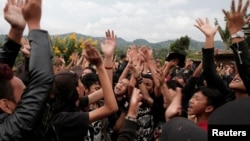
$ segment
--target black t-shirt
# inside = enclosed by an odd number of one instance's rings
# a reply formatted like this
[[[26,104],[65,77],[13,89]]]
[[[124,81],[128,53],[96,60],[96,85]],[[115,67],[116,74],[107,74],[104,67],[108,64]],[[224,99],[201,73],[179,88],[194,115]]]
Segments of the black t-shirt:
[[[85,136],[87,135],[87,133],[89,125],[89,116],[88,112],[60,112],[62,113],[57,114],[53,119],[52,125],[54,126],[57,136],[58,137],[60,141],[83,141]]]

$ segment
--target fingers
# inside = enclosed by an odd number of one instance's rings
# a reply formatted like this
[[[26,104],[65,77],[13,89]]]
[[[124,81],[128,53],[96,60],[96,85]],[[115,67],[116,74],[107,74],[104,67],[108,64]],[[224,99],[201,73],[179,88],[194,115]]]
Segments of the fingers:
[[[96,50],[98,49],[94,47],[89,43],[85,43],[85,53],[84,51],[83,55],[87,60],[95,65],[97,65],[101,64],[102,61],[101,56],[98,50]]]
[[[235,13],[235,2],[236,1],[232,0],[231,7],[231,12],[234,13]]]
[[[29,1],[30,0],[25,0],[25,5],[27,5]]]
[[[109,40],[116,40],[116,36],[113,30],[112,31],[108,30],[109,31],[105,32],[106,34],[106,38]]]
[[[195,20],[197,24],[193,25],[196,27],[199,29],[200,29],[200,27],[204,25],[204,21],[201,19],[199,18]]]
[[[110,31],[109,29],[106,33],[106,37],[109,41],[111,38],[111,36]]]
[[[210,24],[210,23],[207,17],[206,17],[205,21],[206,19],[206,24]]]
[[[28,58],[30,55],[30,49],[28,48],[21,48],[21,52],[25,55],[24,56]]]
[[[242,4],[242,0],[239,0],[238,9],[237,7],[237,12],[241,12]]]
[[[24,2],[23,0],[17,0],[16,2],[16,6],[21,7],[23,6]]]
[[[13,5],[15,4],[15,0],[8,0],[8,4]]]
[[[249,0],[247,0],[247,1],[242,10],[243,13],[246,13],[247,11],[247,9],[249,5]]]
[[[229,17],[229,15],[230,13],[223,9],[222,11],[224,14],[227,20]]]
[[[117,37],[114,33],[114,31],[112,31],[112,39],[116,41]]]

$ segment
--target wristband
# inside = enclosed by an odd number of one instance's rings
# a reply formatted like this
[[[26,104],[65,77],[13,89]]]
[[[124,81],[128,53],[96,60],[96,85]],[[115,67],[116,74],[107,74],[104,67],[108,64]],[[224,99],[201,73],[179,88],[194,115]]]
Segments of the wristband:
[[[135,122],[137,122],[137,119],[129,116],[126,116],[125,119]]]
[[[105,69],[106,69],[110,70],[114,68],[112,67],[106,67],[105,65]]]

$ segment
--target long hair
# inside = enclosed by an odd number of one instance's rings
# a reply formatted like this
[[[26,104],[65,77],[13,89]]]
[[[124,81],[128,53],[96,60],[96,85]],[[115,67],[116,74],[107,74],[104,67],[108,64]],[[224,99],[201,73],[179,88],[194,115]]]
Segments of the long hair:
[[[67,111],[72,112],[76,110],[77,109],[76,102],[78,98],[78,93],[76,89],[78,85],[78,78],[79,78],[75,72],[66,70],[65,70],[58,72],[54,77],[54,81],[52,89],[52,93],[55,104],[54,105],[54,110],[55,114],[63,111]]]

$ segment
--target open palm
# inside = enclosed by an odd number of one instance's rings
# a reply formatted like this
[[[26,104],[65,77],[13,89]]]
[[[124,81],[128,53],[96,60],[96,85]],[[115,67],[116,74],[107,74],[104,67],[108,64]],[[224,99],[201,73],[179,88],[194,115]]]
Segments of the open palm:
[[[21,8],[23,4],[21,3],[17,4],[19,3],[13,4],[15,3],[8,2],[5,7],[4,10],[4,17],[9,23],[13,27],[24,29],[26,24],[26,22],[23,17],[22,10]]]
[[[205,36],[210,37],[215,35],[218,29],[218,25],[214,26],[211,26],[211,25],[206,17],[206,21],[201,20],[203,19],[198,18],[196,21],[197,24],[195,25],[194,26],[201,30],[205,35]]]
[[[100,42],[102,51],[105,55],[107,58],[107,56],[112,57],[113,55],[114,50],[116,46],[116,36],[112,30],[112,34],[109,29],[106,33],[106,38],[105,42],[104,40],[100,40],[102,41]]]

